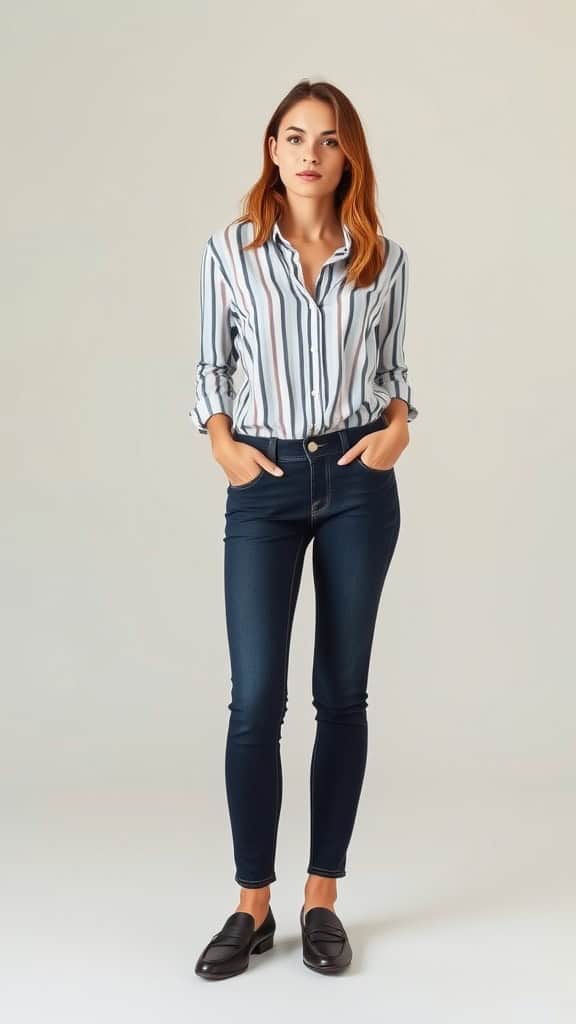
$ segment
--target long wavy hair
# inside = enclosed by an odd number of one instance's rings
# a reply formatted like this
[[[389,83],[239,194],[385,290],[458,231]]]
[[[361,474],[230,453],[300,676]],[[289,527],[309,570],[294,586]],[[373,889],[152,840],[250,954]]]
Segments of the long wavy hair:
[[[346,95],[334,85],[324,81],[314,83],[305,78],[294,86],[281,101],[274,112],[265,130],[263,144],[263,168],[260,178],[242,199],[241,214],[233,223],[253,222],[254,239],[244,246],[245,250],[259,247],[267,241],[277,218],[287,209],[286,190],[280,178],[278,168],[271,158],[268,146],[268,137],[278,138],[279,126],[284,115],[299,101],[312,97],[330,104],[334,112],[339,143],[349,165],[344,171],[334,195],[335,212],[349,229],[352,241],[347,270],[346,279],[362,287],[370,286],[384,266],[386,257],[378,231],[380,224],[376,211],[377,186],[362,124],[358,113]]]

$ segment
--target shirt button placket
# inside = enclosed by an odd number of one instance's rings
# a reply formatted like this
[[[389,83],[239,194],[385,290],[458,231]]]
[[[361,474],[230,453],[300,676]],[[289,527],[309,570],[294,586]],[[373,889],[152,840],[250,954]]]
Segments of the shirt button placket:
[[[314,324],[315,336],[311,339],[310,350],[313,356],[312,365],[313,387],[311,391],[312,398],[315,399],[319,396],[320,380],[319,354],[321,325],[322,321],[321,311],[315,301],[311,300],[311,304],[315,313]],[[316,400],[313,405],[313,414],[312,433],[318,433],[322,415],[318,408]]]

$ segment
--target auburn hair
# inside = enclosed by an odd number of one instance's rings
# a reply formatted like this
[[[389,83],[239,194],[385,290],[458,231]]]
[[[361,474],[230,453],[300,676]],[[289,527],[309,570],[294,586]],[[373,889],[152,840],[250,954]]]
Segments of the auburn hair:
[[[233,223],[253,222],[254,239],[242,248],[247,250],[261,246],[267,241],[277,218],[287,208],[286,191],[277,167],[271,158],[268,146],[268,137],[278,138],[279,127],[283,117],[297,102],[312,97],[330,104],[334,112],[339,143],[350,166],[344,170],[334,196],[336,214],[348,227],[352,240],[346,279],[362,287],[370,285],[385,265],[386,256],[382,241],[378,234],[380,224],[376,210],[377,186],[363,127],[359,115],[348,97],[337,87],[325,81],[315,82],[303,78],[288,92],[276,108],[265,130],[263,144],[263,156],[264,164],[260,178],[242,199],[242,213]]]

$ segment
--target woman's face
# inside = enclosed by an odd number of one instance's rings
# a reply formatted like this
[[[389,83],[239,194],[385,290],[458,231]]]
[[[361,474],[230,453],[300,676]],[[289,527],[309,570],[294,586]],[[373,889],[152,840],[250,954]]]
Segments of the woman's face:
[[[283,117],[279,125],[277,141],[271,136],[269,140],[270,156],[279,168],[279,175],[288,192],[307,197],[324,197],[335,191],[341,179],[346,159],[338,140],[334,113],[330,104],[313,98],[309,98],[294,105]],[[319,176],[309,179],[298,175],[305,170],[315,171]]]

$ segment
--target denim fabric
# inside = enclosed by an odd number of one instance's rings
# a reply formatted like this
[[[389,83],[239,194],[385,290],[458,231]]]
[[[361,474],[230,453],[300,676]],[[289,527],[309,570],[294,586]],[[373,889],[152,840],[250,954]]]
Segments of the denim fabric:
[[[336,464],[341,455],[367,433],[388,428],[381,417],[368,424],[299,440],[241,434],[234,430],[233,438],[256,447],[285,470],[281,478],[261,470],[251,482],[227,486],[224,569],[226,619],[231,669],[231,699],[225,755],[225,777],[236,870],[235,880],[244,887],[260,887],[276,880],[275,855],[282,795],[281,728],[287,711],[287,680],[291,631],[306,549],[311,539],[316,606],[312,686],[316,731],[310,765],[310,846],[307,872],[330,877],[343,877],[362,786],[367,758],[367,681],[377,613],[382,589],[400,531],[400,509],[395,471],[370,468],[359,457],[343,467]],[[308,447],[312,440],[319,446],[313,452]]]

